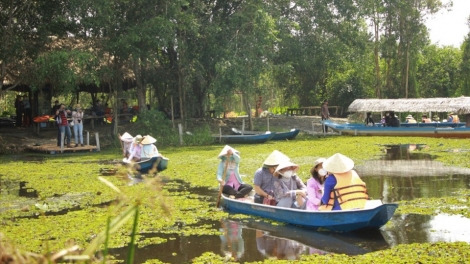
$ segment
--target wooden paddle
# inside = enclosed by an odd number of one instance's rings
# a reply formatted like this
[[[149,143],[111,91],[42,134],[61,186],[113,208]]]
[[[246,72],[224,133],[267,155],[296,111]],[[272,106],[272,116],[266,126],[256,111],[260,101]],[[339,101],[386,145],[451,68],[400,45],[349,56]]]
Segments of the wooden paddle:
[[[219,207],[220,203],[221,196],[223,189],[223,185],[220,184],[217,200],[216,207]],[[224,169],[222,176],[224,179],[226,176],[226,174],[228,166],[228,159],[227,159]]]
[[[124,150],[124,147],[121,139],[121,135],[119,133],[118,136],[121,146],[121,148],[125,156]]]

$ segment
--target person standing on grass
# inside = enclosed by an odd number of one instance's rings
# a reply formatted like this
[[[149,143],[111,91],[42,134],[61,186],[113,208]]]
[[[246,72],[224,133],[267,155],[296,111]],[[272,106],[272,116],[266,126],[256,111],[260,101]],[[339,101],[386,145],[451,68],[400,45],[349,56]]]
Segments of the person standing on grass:
[[[328,108],[328,101],[329,100],[325,99],[321,107],[321,120],[327,120],[331,117],[330,116]],[[327,133],[328,133],[328,128],[327,126],[323,126],[324,128],[324,132]]]

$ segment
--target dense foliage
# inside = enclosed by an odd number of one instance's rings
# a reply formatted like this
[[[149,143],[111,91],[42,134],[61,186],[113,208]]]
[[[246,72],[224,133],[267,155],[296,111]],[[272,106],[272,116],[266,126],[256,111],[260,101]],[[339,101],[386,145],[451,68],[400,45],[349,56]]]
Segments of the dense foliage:
[[[144,111],[148,102],[154,107],[170,107],[172,99],[177,113],[180,117],[204,116],[207,110],[249,112],[247,109],[319,105],[324,98],[330,98],[330,105],[346,106],[356,98],[378,97],[383,98],[452,96],[469,95],[469,38],[458,48],[431,45],[424,19],[451,6],[451,1],[429,0],[297,0],[293,1],[275,0],[263,1],[223,0],[219,1],[205,0],[186,1],[182,0],[94,0],[14,1],[1,0],[0,13],[2,44],[0,48],[0,85],[15,89],[15,85],[26,84],[40,90],[52,88],[51,96],[73,94],[79,87],[94,86],[111,90],[116,108],[118,99],[122,98],[123,87],[135,89],[131,99]]]

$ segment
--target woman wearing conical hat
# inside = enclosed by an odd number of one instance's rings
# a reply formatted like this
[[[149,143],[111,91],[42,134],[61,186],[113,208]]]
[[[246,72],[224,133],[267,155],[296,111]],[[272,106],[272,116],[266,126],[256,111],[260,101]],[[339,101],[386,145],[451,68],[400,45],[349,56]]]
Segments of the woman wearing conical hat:
[[[223,186],[222,193],[230,196],[234,196],[234,198],[242,198],[249,194],[253,188],[249,185],[244,183],[241,178],[239,174],[239,164],[241,159],[239,155],[239,151],[227,145],[223,149],[217,157],[221,160],[219,164],[216,175],[217,175],[217,179],[220,185]]]
[[[319,209],[323,211],[335,210],[358,209],[363,209],[368,198],[366,186],[364,182],[359,177],[357,173],[353,170],[354,162],[349,158],[339,153],[336,153],[323,162],[323,168],[331,174],[326,178],[324,186],[324,193],[322,197],[322,205]]]
[[[299,208],[305,201],[307,188],[300,178],[296,174],[296,172],[299,168],[299,166],[289,161],[282,161],[277,167],[275,171],[274,176],[278,178],[278,180],[274,181],[274,196],[277,202],[277,207],[295,208]]]
[[[254,178],[254,189],[256,193],[254,199],[255,203],[263,203],[263,198],[273,199],[274,181],[278,179],[273,175],[277,167],[281,162],[291,160],[285,155],[278,150],[274,150],[267,158],[264,162],[262,167],[258,169],[255,173]]]
[[[129,151],[132,145],[134,137],[133,137],[127,132],[125,132],[121,137],[119,134],[119,139],[122,141],[123,145],[123,156],[127,158],[129,155]]]
[[[142,141],[141,142],[142,146],[141,155],[141,159],[144,158],[150,158],[155,157],[160,155],[157,148],[154,144],[157,140],[151,136],[149,135],[145,135],[147,136],[144,136]]]
[[[129,150],[130,155],[129,156],[127,159],[129,161],[139,162],[141,159],[141,149],[142,147],[141,142],[143,139],[144,138],[140,135],[136,135],[138,136],[134,137],[133,142]]]

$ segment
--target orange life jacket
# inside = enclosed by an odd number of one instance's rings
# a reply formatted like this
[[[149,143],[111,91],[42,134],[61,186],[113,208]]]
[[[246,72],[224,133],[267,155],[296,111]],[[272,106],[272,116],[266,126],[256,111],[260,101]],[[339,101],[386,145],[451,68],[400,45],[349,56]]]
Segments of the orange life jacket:
[[[458,115],[454,115],[452,116],[453,118],[452,122],[455,123],[459,123],[460,121]]]
[[[368,198],[366,186],[364,182],[362,181],[353,169],[350,173],[342,175],[335,175],[337,183],[333,189],[330,194],[330,198],[327,205],[322,205],[322,208],[319,210],[324,210],[328,211],[332,210],[334,203],[336,197],[340,205],[342,210],[351,209],[363,209]]]

